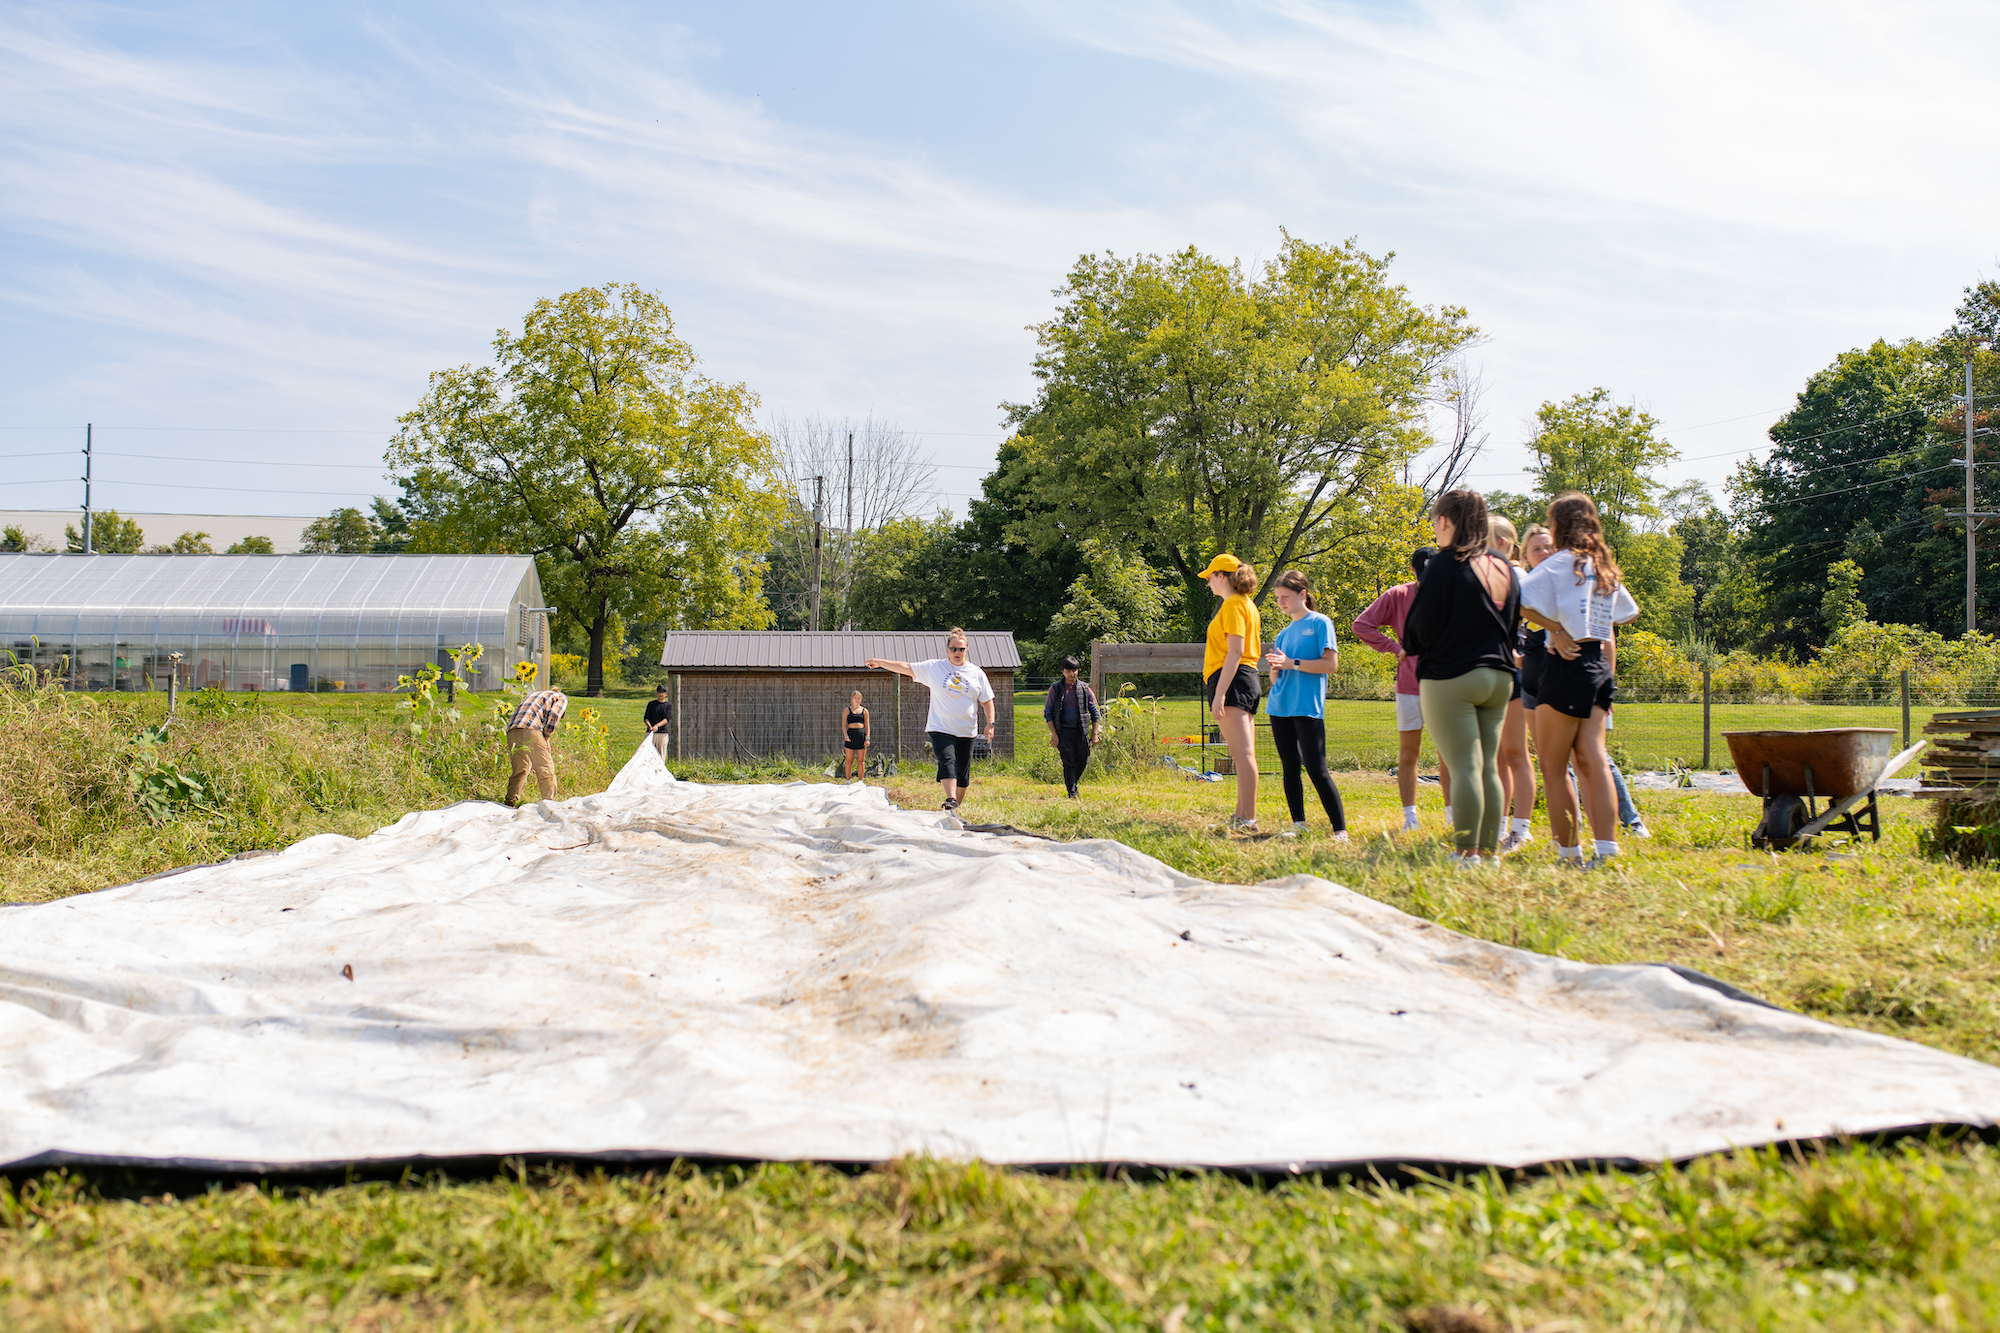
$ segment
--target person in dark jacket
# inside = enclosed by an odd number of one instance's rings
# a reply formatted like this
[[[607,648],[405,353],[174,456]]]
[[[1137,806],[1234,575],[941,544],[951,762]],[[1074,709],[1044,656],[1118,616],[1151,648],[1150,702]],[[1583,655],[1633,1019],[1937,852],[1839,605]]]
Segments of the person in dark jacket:
[[[672,704],[669,698],[669,685],[664,681],[656,685],[655,698],[646,705],[643,721],[647,735],[663,758],[667,755],[673,714]]]
[[[1432,510],[1439,551],[1425,569],[1406,619],[1404,650],[1416,658],[1424,720],[1444,761],[1456,776],[1453,804],[1455,859],[1462,862],[1496,854],[1505,808],[1498,766],[1499,739],[1514,687],[1514,649],[1521,611],[1520,584],[1512,565],[1489,547],[1488,512],[1483,497],[1472,491],[1450,490],[1439,497]]]
[[[1101,714],[1097,700],[1090,686],[1079,679],[1080,663],[1073,655],[1061,661],[1062,678],[1051,686],[1045,702],[1044,717],[1049,727],[1051,739],[1061,758],[1065,786],[1069,797],[1077,797],[1079,780],[1089,760],[1091,750],[1099,738]]]

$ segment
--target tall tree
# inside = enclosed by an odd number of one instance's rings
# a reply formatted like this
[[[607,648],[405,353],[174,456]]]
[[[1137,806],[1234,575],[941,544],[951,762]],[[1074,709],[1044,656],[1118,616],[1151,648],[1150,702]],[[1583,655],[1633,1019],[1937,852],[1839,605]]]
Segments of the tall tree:
[[[1609,391],[1600,387],[1561,402],[1544,402],[1536,413],[1537,429],[1528,444],[1537,461],[1528,470],[1535,478],[1538,503],[1543,504],[1570,490],[1589,495],[1598,505],[1609,541],[1616,547],[1625,542],[1644,520],[1661,517],[1653,498],[1663,487],[1653,473],[1678,455],[1672,445],[1656,436],[1657,420],[1633,406],[1613,404]]]
[[[856,582],[868,540],[888,521],[916,514],[933,493],[936,471],[923,456],[921,442],[893,424],[869,417],[858,420],[810,416],[797,419],[779,417],[771,429],[779,454],[786,514],[772,552],[771,602],[781,621],[805,625],[810,618],[815,529],[813,508],[816,494],[821,497],[820,547],[821,629],[857,624],[854,609]]]
[[[1351,241],[1332,247],[1286,236],[1278,254],[1255,278],[1192,247],[1168,257],[1083,256],[1069,272],[1055,316],[1037,327],[1036,395],[1007,409],[1021,440],[1006,481],[1034,496],[1033,512],[1008,533],[1041,553],[1079,546],[1086,537],[1145,554],[1182,580],[1190,622],[1201,620],[1210,605],[1197,574],[1215,551],[1230,550],[1262,568],[1307,562],[1327,550],[1328,523],[1357,496],[1395,480],[1402,464],[1432,444],[1427,417],[1445,368],[1477,336],[1461,309],[1421,307],[1386,276],[1390,256],[1371,257]]]
[[[437,371],[417,408],[403,418],[388,455],[412,522],[410,550],[515,551],[537,555],[546,596],[588,634],[588,693],[603,692],[605,641],[616,620],[661,619],[683,626],[754,627],[770,622],[759,588],[770,527],[777,514],[772,441],[754,423],[755,396],[743,385],[721,383],[699,375],[694,350],[673,333],[670,311],[659,297],[635,286],[613,283],[536,302],[517,333],[501,329],[494,340],[495,365]]]
[[[1962,470],[1952,468],[1953,443],[1934,428],[1938,413],[1948,411],[1955,378],[1935,344],[1914,339],[1894,344],[1883,341],[1844,354],[1810,378],[1794,406],[1768,431],[1772,446],[1765,458],[1740,464],[1733,486],[1742,502],[1745,534],[1740,554],[1764,587],[1764,647],[1784,646],[1801,653],[1829,637],[1827,592],[1832,565],[1850,559],[1864,571],[1854,595],[1879,616],[1948,631],[1963,628],[1963,529],[1946,523],[1943,509],[1962,506]]]

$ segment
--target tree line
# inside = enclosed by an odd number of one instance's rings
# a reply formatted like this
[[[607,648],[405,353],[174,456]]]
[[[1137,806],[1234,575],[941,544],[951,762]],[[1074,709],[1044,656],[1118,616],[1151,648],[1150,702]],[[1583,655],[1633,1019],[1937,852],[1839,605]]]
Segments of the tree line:
[[[1489,438],[1469,357],[1482,338],[1463,308],[1421,304],[1390,277],[1391,256],[1284,235],[1278,253],[1254,272],[1189,248],[1171,255],[1083,255],[1067,274],[1049,319],[1035,326],[1034,393],[1000,408],[1011,431],[961,519],[934,505],[934,474],[916,440],[891,423],[813,417],[760,424],[751,388],[708,378],[657,294],[616,282],[537,302],[517,329],[497,333],[491,363],[438,371],[392,441],[387,458],[401,495],[314,521],[309,550],[532,553],[556,615],[556,647],[587,656],[589,689],[651,666],[667,629],[997,629],[1013,631],[1032,672],[1096,641],[1197,639],[1213,609],[1198,570],[1225,549],[1268,571],[1305,569],[1337,624],[1407,576],[1409,553],[1429,540],[1428,505],[1463,482]],[[1846,628],[1871,618],[1955,634],[1963,628],[1963,471],[1965,366],[1971,364],[1976,405],[2000,399],[2000,285],[1974,284],[1942,334],[1845,352],[1811,378],[1769,433],[1769,453],[1738,465],[1721,495],[1663,480],[1676,455],[1652,416],[1600,386],[1540,406],[1521,488],[1489,490],[1489,504],[1524,528],[1555,495],[1574,488],[1595,496],[1650,631],[1693,658],[1742,651],[1802,662]],[[2000,616],[2000,567],[1985,545],[1979,551],[1981,628]],[[1996,459],[1991,435],[1979,436],[1976,463]]]

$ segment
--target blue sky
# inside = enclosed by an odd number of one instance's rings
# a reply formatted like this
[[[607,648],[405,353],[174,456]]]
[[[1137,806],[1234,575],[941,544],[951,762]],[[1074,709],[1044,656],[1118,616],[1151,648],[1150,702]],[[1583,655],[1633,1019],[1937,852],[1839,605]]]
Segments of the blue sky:
[[[1422,302],[1465,305],[1482,329],[1490,445],[1480,484],[1517,487],[1530,414],[1540,401],[1601,385],[1656,414],[1684,455],[1673,476],[1719,483],[1813,372],[1849,346],[1939,331],[1966,284],[2000,269],[1999,190],[1982,127],[1995,103],[2000,8],[1989,4],[1580,3],[1113,2],[805,5],[721,5],[0,5],[0,439],[9,509],[74,507],[81,422],[99,422],[98,505],[135,511],[317,514],[381,491],[381,444],[433,370],[473,360],[538,297],[617,278],[659,290],[713,375],[749,383],[771,414],[877,415],[918,434],[939,465],[936,502],[962,508],[1002,435],[997,404],[1029,393],[1030,333],[1076,254],[1200,248],[1255,263],[1275,251],[1280,232],[1397,252],[1394,272]]]

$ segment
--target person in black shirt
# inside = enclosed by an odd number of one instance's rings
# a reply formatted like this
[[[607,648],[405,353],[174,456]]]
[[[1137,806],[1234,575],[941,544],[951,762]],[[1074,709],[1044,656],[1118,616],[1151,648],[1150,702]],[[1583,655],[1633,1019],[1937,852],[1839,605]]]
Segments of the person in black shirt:
[[[850,781],[866,779],[866,758],[872,732],[872,722],[861,691],[856,690],[851,693],[849,705],[842,713],[842,724],[845,736],[844,749],[846,764],[846,776]]]
[[[1453,812],[1456,860],[1467,861],[1496,854],[1505,808],[1498,767],[1499,738],[1514,687],[1514,648],[1520,617],[1520,586],[1512,565],[1490,548],[1488,512],[1482,496],[1456,489],[1439,496],[1432,513],[1440,551],[1425,568],[1406,620],[1402,645],[1418,662],[1417,674],[1425,724],[1435,740],[1440,758],[1454,773]]]
[[[644,714],[644,723],[648,736],[664,760],[668,752],[669,728],[673,715],[672,705],[668,698],[669,687],[666,682],[657,683],[655,698],[647,704]]]
[[[1044,718],[1050,729],[1051,740],[1061,758],[1065,785],[1070,798],[1077,798],[1079,781],[1099,736],[1100,710],[1092,688],[1079,680],[1080,662],[1073,656],[1066,656],[1061,663],[1062,678],[1052,686],[1045,701]],[[1084,730],[1088,719],[1088,736]]]

